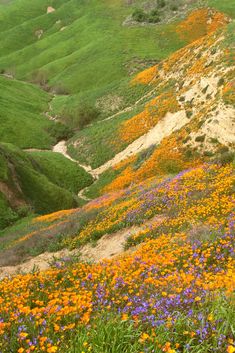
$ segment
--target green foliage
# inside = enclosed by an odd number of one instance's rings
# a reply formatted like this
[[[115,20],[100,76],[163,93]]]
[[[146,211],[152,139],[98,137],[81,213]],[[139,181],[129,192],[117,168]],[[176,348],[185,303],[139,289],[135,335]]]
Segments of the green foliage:
[[[0,154],[0,181],[6,181],[8,177],[8,168],[6,160],[3,155]]]
[[[44,151],[46,152],[31,152],[30,155],[32,157],[32,161],[36,161],[38,163],[34,166],[41,172],[52,182],[57,185],[70,191],[71,192],[76,193],[87,186],[91,184],[93,180],[91,175],[87,173],[84,169],[79,166],[75,162],[71,161],[58,153],[50,152]]]
[[[227,164],[234,162],[235,158],[235,153],[233,152],[226,152],[222,153],[218,156],[216,157],[216,161],[222,164],[222,165]]]
[[[100,111],[95,107],[86,103],[82,103],[68,111],[65,110],[63,115],[64,115],[63,121],[65,121],[68,125],[74,127],[72,128],[77,128],[82,129],[87,125],[98,118],[100,114]]]
[[[93,199],[100,196],[102,194],[102,190],[104,187],[112,182],[118,174],[118,172],[111,168],[110,169],[106,171],[101,175],[100,174],[99,179],[92,184],[85,193],[85,197],[86,196],[90,198]]]
[[[159,10],[152,10],[149,15],[148,18],[148,22],[152,23],[156,23],[160,22],[160,15],[158,11]]]
[[[167,160],[160,160],[159,162],[159,166],[164,173],[165,174],[176,174],[180,172],[183,168],[183,166],[179,164],[179,161],[173,159],[169,159]]]
[[[8,191],[14,195],[15,199],[19,198],[22,202],[22,206],[16,206],[16,202],[8,201],[4,195],[0,192],[1,198],[0,205],[1,214],[0,229],[10,224],[18,218],[26,217],[31,210],[37,213],[49,213],[54,211],[76,207],[81,201],[74,195],[82,188],[92,183],[92,177],[84,170],[75,163],[58,154],[51,152],[33,152],[29,154],[24,152],[12,145],[0,143],[0,161],[3,161],[0,166],[0,171],[1,179],[4,183],[4,189],[8,194]]]
[[[164,0],[157,0],[157,4],[159,8],[162,8],[166,6],[166,1]]]
[[[56,143],[58,139],[71,136],[71,130],[62,124],[50,120],[44,114],[48,109],[48,103],[51,98],[48,94],[31,84],[8,79],[0,76],[0,100],[1,104],[0,121],[0,141],[14,144],[22,148],[47,148]]]
[[[202,136],[197,136],[195,139],[196,142],[204,142],[205,138],[205,135],[200,135]]]
[[[137,9],[133,12],[132,16],[133,20],[134,20],[138,22],[144,22],[155,23],[160,22],[160,15],[157,9],[150,11],[150,13],[147,13],[145,12],[141,9]]]
[[[134,171],[135,170],[138,170],[144,162],[150,158],[156,147],[157,146],[153,145],[151,146],[145,150],[144,150],[138,154],[138,156],[133,166]]]
[[[147,14],[141,9],[135,9],[132,15],[133,20],[137,21],[138,22],[143,22],[147,20]]]
[[[82,327],[78,328],[77,336],[72,339],[69,347],[68,353],[81,353],[84,349],[84,344],[87,345],[87,344],[91,346],[94,353],[135,353],[141,351],[141,344],[139,341],[141,334],[141,327],[134,327],[134,323],[127,321],[122,321],[118,315],[114,316],[102,317],[98,318],[95,323],[96,329],[94,326],[90,329]]]
[[[12,209],[11,208],[3,194],[0,191],[0,229],[6,228],[8,226],[14,222],[18,219],[18,216],[16,212]]]

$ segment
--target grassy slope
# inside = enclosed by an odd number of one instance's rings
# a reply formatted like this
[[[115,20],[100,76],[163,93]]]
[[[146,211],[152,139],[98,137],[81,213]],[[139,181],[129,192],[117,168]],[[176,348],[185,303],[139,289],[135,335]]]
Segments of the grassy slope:
[[[122,26],[122,22],[133,9],[129,6],[125,6],[121,0],[113,2],[105,0],[99,1],[93,0],[88,2],[71,0],[65,3],[61,1],[54,3],[56,11],[50,15],[46,15],[46,8],[48,4],[53,6],[53,2],[37,0],[30,4],[30,11],[28,7],[28,0],[14,2],[2,16],[0,27],[0,44],[2,49],[0,63],[0,68],[13,70],[19,78],[29,78],[38,70],[44,71],[51,84],[57,86],[62,84],[66,89],[73,93],[78,93],[84,96],[90,94],[94,97],[109,91],[112,86],[118,87],[120,81],[126,77],[127,73],[123,65],[135,57],[146,59],[161,59],[165,57],[171,52],[183,45],[175,34],[171,25],[143,27],[128,27]],[[34,34],[37,29],[43,29],[44,34],[39,41]],[[60,33],[59,29],[63,26],[68,27]],[[164,31],[165,41],[160,41]],[[18,17],[19,13],[23,14],[22,18]],[[60,20],[60,24],[55,23]]]
[[[9,196],[9,193],[0,193],[0,206],[1,210],[0,221],[0,229],[6,226],[18,218],[26,215],[29,211],[43,214],[65,208],[72,208],[80,204],[81,201],[75,196],[79,190],[91,183],[92,179],[83,169],[79,167],[73,162],[66,159],[62,156],[48,152],[40,152],[29,154],[24,153],[12,145],[5,144],[1,144],[0,149],[0,156],[1,160],[0,169],[0,182],[4,183],[14,195],[13,201]]]
[[[154,178],[118,194],[113,194],[95,201],[83,209],[70,214],[63,213],[48,215],[25,224],[25,232],[19,226],[12,229],[12,234],[7,233],[11,242],[1,258],[5,257],[9,261],[10,254],[25,254],[32,247],[47,240],[47,246],[57,240],[57,245],[78,245],[91,239],[96,240],[103,235],[124,227],[143,224],[154,216],[151,224],[131,236],[128,241],[129,246],[141,243],[140,247],[122,257],[95,264],[80,262],[76,259],[63,258],[55,260],[55,267],[46,272],[36,272],[26,276],[20,275],[12,280],[6,279],[0,283],[0,293],[4,300],[0,304],[3,320],[2,351],[7,353],[10,346],[13,352],[23,347],[26,351],[35,335],[35,350],[39,352],[45,336],[50,339],[54,352],[90,352],[110,352],[110,346],[114,353],[151,351],[157,347],[159,352],[177,353],[188,352],[189,344],[191,353],[232,352],[233,343],[234,321],[233,317],[234,305],[232,294],[234,287],[233,273],[234,225],[233,193],[234,171],[232,165],[205,165],[159,182]],[[65,229],[61,230],[60,226],[65,220],[69,221],[67,229],[72,237],[65,242]],[[23,330],[30,340],[18,340],[12,332]],[[156,216],[164,216],[161,225],[157,221]],[[75,233],[71,232],[71,223],[74,227]],[[32,313],[32,320],[27,319]],[[19,292],[27,294],[19,296]]]
[[[80,167],[75,163],[64,157],[61,154],[52,152],[31,152],[30,155],[33,159],[33,160],[37,162],[42,173],[46,175],[51,181],[59,186],[64,188],[76,194],[82,189],[92,183],[92,177],[84,169]]]
[[[48,110],[48,103],[50,99],[49,95],[37,87],[30,84],[10,79],[0,76],[0,100],[1,104],[0,119],[0,140],[3,142],[12,143],[22,148],[47,148],[56,143],[57,140],[66,135],[68,129],[62,125],[49,120],[46,116],[42,115]]]

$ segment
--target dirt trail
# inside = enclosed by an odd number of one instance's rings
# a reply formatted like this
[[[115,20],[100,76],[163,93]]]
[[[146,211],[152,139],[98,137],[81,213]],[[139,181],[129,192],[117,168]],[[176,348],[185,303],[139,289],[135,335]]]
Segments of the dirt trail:
[[[93,170],[96,175],[100,175],[109,168],[114,166],[123,160],[132,155],[140,152],[145,149],[146,149],[152,145],[159,144],[162,140],[164,138],[182,127],[188,122],[188,118],[187,118],[184,110],[173,113],[167,113],[165,117],[155,126],[147,133],[143,135],[139,138],[130,144],[127,148],[120,152],[112,159],[107,162],[101,166]]]
[[[84,169],[96,179],[98,177],[97,173],[93,170],[92,170],[91,166],[84,165],[80,163],[76,160],[71,157],[67,152],[66,140],[62,140],[53,147],[52,151],[55,152],[60,153],[65,157],[76,163],[81,167]]]
[[[104,172],[111,167],[115,166],[115,165],[134,154],[136,154],[149,147],[152,145],[159,144],[162,140],[164,138],[185,125],[189,121],[184,110],[182,110],[175,113],[167,113],[163,119],[150,130],[145,134],[140,137],[133,142],[125,149],[117,154],[110,160],[96,169],[92,169],[90,166],[86,166],[78,163],[77,161],[70,157],[67,151],[66,141],[61,141],[53,147],[53,151],[63,154],[67,158],[77,163],[82,167],[96,179]]]
[[[162,139],[168,136],[175,131],[178,130],[185,125],[189,121],[184,110],[182,110],[175,113],[167,113],[164,118],[145,134],[140,137],[131,143],[127,148],[120,152],[116,154],[113,158],[94,170],[89,166],[81,164],[70,156],[67,151],[66,141],[64,140],[61,141],[54,146],[52,150],[54,152],[61,153],[63,156],[76,163],[81,167],[85,169],[88,173],[92,175],[95,180],[99,178],[99,175],[106,171],[109,168],[114,166],[125,159],[146,149],[152,145],[156,145],[160,143]],[[85,189],[79,192],[78,196],[86,200],[90,200],[83,195]],[[35,149],[30,149],[29,151],[35,151]]]
[[[90,166],[86,166],[81,164],[76,160],[71,157],[67,152],[67,150],[66,141],[62,140],[64,141],[61,141],[53,147],[52,151],[55,152],[62,154],[64,157],[72,161],[85,170],[92,176],[95,180],[98,179],[98,175],[95,173],[93,171]],[[85,187],[85,188],[79,191],[78,193],[78,197],[79,197],[86,201],[90,201],[90,199],[84,195],[84,193],[87,189],[89,187]],[[45,150],[32,148],[30,149],[26,149],[23,151],[30,152],[47,152],[52,150]]]
[[[46,252],[40,255],[33,258],[22,264],[13,266],[0,267],[0,280],[5,277],[14,275],[20,273],[28,273],[34,270],[38,270],[42,271],[49,268],[53,262],[71,258],[71,257],[78,256],[81,261],[87,261],[98,262],[104,259],[109,259],[124,253],[124,246],[128,238],[132,235],[144,229],[151,224],[160,225],[166,217],[159,215],[161,216],[156,216],[142,225],[123,229],[115,233],[111,234],[105,234],[102,238],[98,240],[96,246],[89,244],[84,245],[81,249],[75,249],[71,251],[67,249],[52,253]]]

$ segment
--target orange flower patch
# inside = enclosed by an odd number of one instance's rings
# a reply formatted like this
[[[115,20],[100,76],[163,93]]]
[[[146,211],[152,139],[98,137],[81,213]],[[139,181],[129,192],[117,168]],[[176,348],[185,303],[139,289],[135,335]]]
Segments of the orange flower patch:
[[[68,210],[63,210],[51,213],[52,214],[49,214],[37,217],[33,220],[34,224],[36,222],[51,222],[58,219],[71,214],[75,212],[77,212],[78,209],[70,209]]]
[[[183,21],[177,26],[176,31],[181,39],[189,43],[194,41],[206,35],[214,32],[218,29],[221,28],[229,22],[229,18],[224,14],[217,11],[206,8],[202,8],[194,11]]]
[[[167,112],[177,112],[180,108],[174,92],[172,89],[171,91],[165,92],[155,98],[146,104],[145,110],[128,120],[121,124],[120,131],[119,130],[120,139],[124,142],[129,143],[146,133],[153,127],[165,116]]]
[[[157,73],[157,65],[155,65],[139,73],[135,76],[131,82],[131,84],[143,84],[147,85],[148,84],[156,77]]]

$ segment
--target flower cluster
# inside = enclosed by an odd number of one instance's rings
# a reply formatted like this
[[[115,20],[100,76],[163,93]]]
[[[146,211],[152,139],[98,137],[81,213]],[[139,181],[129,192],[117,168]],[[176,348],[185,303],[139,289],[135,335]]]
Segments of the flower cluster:
[[[155,65],[137,74],[131,82],[133,84],[150,84],[152,80],[156,77],[157,73],[157,65]]]
[[[179,35],[181,39],[188,41],[186,42],[191,42],[196,40],[208,34],[215,32],[219,28],[223,27],[229,22],[229,18],[224,14],[215,10],[210,9],[206,8],[202,8],[192,12],[188,17],[177,26],[176,30]]]
[[[165,116],[167,112],[177,112],[180,108],[175,94],[173,90],[168,90],[153,99],[145,105],[145,109],[140,113],[128,120],[123,122],[120,127],[119,134],[119,139],[125,143],[129,143],[146,133],[153,127]]]
[[[192,234],[180,231],[173,234],[162,234],[155,239],[149,240],[134,252],[112,260],[106,260],[97,264],[89,264],[79,263],[49,270],[45,272],[23,275],[19,275],[12,279],[4,279],[0,284],[0,350],[5,353],[11,351],[20,353],[63,352],[83,326],[89,332],[96,328],[97,320],[102,319],[104,323],[113,315],[124,322],[132,323],[140,330],[139,341],[143,351],[177,353],[184,351],[195,352],[198,347],[212,347],[214,352],[231,352],[234,344],[231,331],[225,321],[228,309],[232,314],[232,292],[235,288],[234,265],[234,244],[235,216],[233,212],[228,218],[225,227],[218,226],[216,237],[208,233],[208,237],[192,239]],[[180,181],[184,180],[185,193],[204,191],[197,179],[201,178],[204,183],[212,184],[208,173],[212,173],[216,181],[212,188],[215,197],[225,188],[225,198],[228,193],[230,183],[228,175],[229,170],[225,168],[218,173],[214,167],[206,167],[188,172],[171,181],[168,186],[169,190],[165,201],[169,205],[176,200],[180,200],[183,191],[180,186]],[[93,352],[92,345],[89,341],[83,344],[83,352]],[[215,217],[221,218],[221,211],[215,208]],[[200,215],[207,212],[202,210],[203,203],[198,211]],[[226,179],[222,187],[221,176]],[[223,217],[229,210],[222,210]],[[164,183],[158,189],[160,193]],[[230,208],[228,200],[225,206]],[[178,196],[172,197],[178,191]]]

